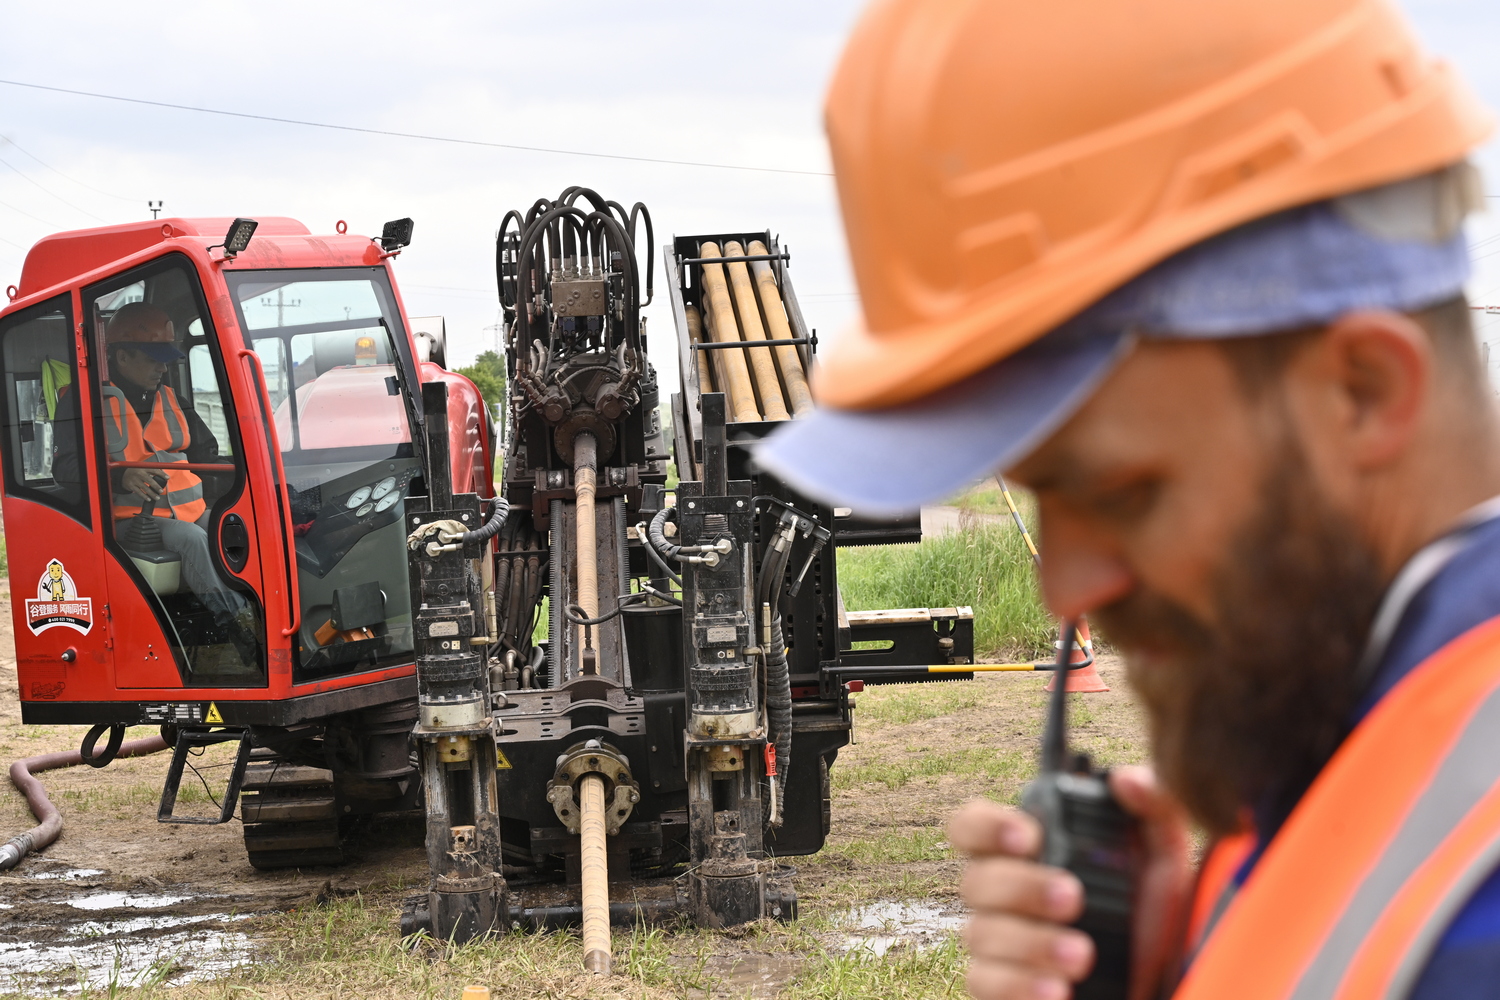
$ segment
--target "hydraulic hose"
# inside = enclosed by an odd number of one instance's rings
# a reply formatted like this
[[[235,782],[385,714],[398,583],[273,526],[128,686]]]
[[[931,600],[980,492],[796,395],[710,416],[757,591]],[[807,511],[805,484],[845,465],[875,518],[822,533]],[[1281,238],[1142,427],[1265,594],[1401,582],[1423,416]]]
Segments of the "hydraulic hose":
[[[790,558],[794,528],[784,525],[774,534],[761,570],[758,588],[758,604],[761,609],[769,608],[764,658],[766,669],[766,700],[768,721],[775,749],[776,777],[772,784],[775,796],[771,816],[772,827],[780,826],[785,784],[789,767],[792,732],[792,704],[789,667],[785,654],[785,644],[781,626],[780,606],[786,571]]]
[[[34,775],[40,772],[76,766],[84,762],[80,750],[44,754],[18,760],[13,763],[9,771],[12,782],[27,800],[38,825],[15,837],[0,847],[0,870],[12,869],[29,853],[46,848],[56,841],[63,828],[62,815],[48,797],[44,786]],[[167,743],[160,735],[123,743],[119,748],[116,757],[142,756],[167,749]]]
[[[668,564],[654,545],[649,542],[649,530],[645,522],[641,522],[636,526],[638,536],[642,538],[646,550],[649,556],[664,574],[681,588],[683,580]]]
[[[509,503],[502,497],[494,497],[489,521],[480,528],[464,532],[459,541],[463,544],[468,544],[474,542],[485,542],[497,535],[503,527],[509,512]]]
[[[786,657],[780,615],[773,613],[770,626],[770,643],[765,655],[768,721],[773,735],[776,763],[775,799],[772,815],[772,825],[779,828],[783,815],[784,790],[789,768],[792,733],[792,703],[789,666]]]
[[[664,526],[668,520],[676,520],[676,511],[674,507],[665,507],[654,515],[649,525],[647,541],[652,546],[662,555],[668,558],[677,558],[681,547],[668,541],[664,533]]]

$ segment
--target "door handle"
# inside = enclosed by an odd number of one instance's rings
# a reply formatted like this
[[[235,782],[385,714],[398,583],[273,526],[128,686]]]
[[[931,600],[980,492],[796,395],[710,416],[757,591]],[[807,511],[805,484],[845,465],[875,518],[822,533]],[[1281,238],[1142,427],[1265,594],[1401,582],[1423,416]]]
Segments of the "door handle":
[[[221,523],[220,531],[221,551],[225,562],[231,570],[237,573],[242,572],[248,562],[249,552],[249,537],[247,528],[240,515],[232,513],[226,516]]]

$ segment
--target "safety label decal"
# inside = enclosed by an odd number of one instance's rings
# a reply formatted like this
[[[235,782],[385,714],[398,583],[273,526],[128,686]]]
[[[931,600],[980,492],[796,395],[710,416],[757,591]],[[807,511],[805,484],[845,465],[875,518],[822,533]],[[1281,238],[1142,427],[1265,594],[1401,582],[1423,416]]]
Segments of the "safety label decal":
[[[497,769],[512,769],[513,766],[501,748],[497,746],[496,750],[497,754]]]
[[[25,600],[27,626],[35,636],[52,627],[67,627],[86,635],[92,630],[93,622],[92,598],[79,597],[73,578],[66,572],[61,560],[51,559],[39,581],[37,598]]]
[[[210,702],[204,718],[204,722],[212,724],[224,724],[224,719],[215,702]]]

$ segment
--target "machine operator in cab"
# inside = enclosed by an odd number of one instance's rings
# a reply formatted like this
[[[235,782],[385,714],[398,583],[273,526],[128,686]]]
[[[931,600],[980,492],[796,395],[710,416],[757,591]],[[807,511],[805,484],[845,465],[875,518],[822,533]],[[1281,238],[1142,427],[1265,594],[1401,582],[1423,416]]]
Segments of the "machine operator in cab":
[[[140,514],[152,515],[163,546],[180,558],[181,586],[195,594],[222,626],[253,627],[253,621],[235,621],[248,609],[243,597],[222,585],[212,563],[207,530],[208,513],[201,478],[189,469],[171,469],[173,464],[212,463],[219,459],[218,441],[193,408],[182,406],[174,390],[163,381],[169,365],[186,357],[176,344],[172,321],[163,309],[147,303],[134,301],[119,308],[108,321],[106,336],[109,379],[102,385],[103,418],[110,462],[157,462],[166,468],[110,467],[109,474],[116,531]],[[54,472],[59,482],[81,482],[79,459],[70,438],[62,437],[54,459]],[[76,402],[68,392],[59,399],[59,419],[71,418]]]
[[[1382,0],[1168,0],[959,3],[890,0],[871,7],[848,45],[827,100],[827,125],[864,317],[822,354],[817,412],[784,428],[759,451],[761,465],[803,491],[871,514],[913,509],[1001,469],[1033,490],[1040,519],[1042,592],[1055,614],[1091,617],[1119,651],[1149,718],[1154,768],[1116,768],[1111,790],[1141,820],[1148,861],[1135,904],[1132,998],[1257,1000],[1491,997],[1500,983],[1500,422],[1462,291],[1471,270],[1462,219],[1484,201],[1466,157],[1492,124],[1451,71],[1424,55],[1396,10]],[[967,805],[950,822],[951,844],[967,853],[969,989],[978,998],[1062,999],[1091,970],[1095,943],[1075,928],[1084,888],[1070,873],[1035,863],[1043,832],[1029,815],[987,802]],[[1212,838],[1202,866],[1191,863],[1191,823]]]

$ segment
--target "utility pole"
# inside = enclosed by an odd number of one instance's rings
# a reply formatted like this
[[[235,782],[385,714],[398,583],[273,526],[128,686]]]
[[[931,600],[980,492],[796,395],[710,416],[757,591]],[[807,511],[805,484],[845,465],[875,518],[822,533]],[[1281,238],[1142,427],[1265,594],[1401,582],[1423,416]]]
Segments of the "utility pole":
[[[162,200],[148,200],[147,204],[149,209],[152,213],[153,220],[157,219],[164,203]]]

